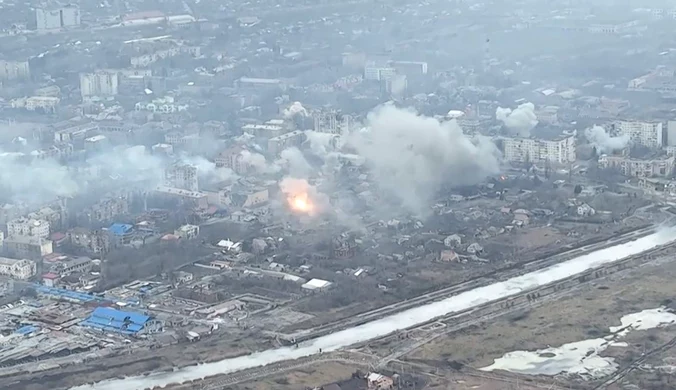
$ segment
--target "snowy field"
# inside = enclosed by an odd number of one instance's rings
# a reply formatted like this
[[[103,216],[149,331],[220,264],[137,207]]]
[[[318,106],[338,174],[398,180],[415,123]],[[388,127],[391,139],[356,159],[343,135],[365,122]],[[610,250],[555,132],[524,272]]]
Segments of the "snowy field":
[[[633,331],[651,329],[673,325],[676,321],[676,315],[661,308],[629,314],[621,318],[621,326],[609,328],[611,334],[604,338],[591,339],[565,344],[559,347],[551,347],[533,352],[529,351],[518,351],[510,352],[495,361],[493,365],[481,369],[485,371],[501,370],[530,375],[542,375],[553,376],[561,374],[576,374],[585,379],[590,380],[602,378],[613,374],[619,367],[614,358],[599,355],[609,347],[628,347],[627,342],[619,341]]]
[[[415,326],[445,315],[466,310],[576,275],[589,269],[598,267],[676,240],[676,229],[669,228],[627,243],[599,250],[544,269],[459,294],[441,301],[428,304],[361,325],[301,343],[298,348],[282,348],[263,351],[240,357],[183,368],[172,372],[104,381],[93,385],[85,385],[72,388],[71,390],[86,390],[90,389],[103,390],[142,390],[146,388],[190,381],[220,374],[224,374],[283,361],[305,357],[318,354],[320,349],[324,352],[334,351],[354,344],[379,338],[393,332]]]

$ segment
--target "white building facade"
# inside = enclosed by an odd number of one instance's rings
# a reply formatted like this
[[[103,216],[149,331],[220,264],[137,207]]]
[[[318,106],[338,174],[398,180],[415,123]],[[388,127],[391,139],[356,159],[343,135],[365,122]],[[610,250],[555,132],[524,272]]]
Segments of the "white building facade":
[[[551,140],[528,138],[507,138],[503,139],[504,151],[504,157],[506,161],[513,162],[531,162],[535,163],[548,161],[551,162],[564,164],[574,162],[576,158],[576,144],[574,135],[568,135],[557,139]]]
[[[48,221],[39,219],[20,218],[18,219],[12,220],[7,223],[8,237],[25,236],[30,236],[48,239],[50,232],[50,225]]]
[[[36,263],[32,261],[23,259],[15,259],[0,257],[0,275],[8,276],[14,279],[26,280],[30,278],[36,274],[37,270]]]
[[[79,26],[81,21],[79,8],[75,5],[68,5],[63,7],[50,9],[44,8],[36,8],[36,26],[37,30],[54,30],[69,27]]]
[[[663,146],[663,123],[658,121],[628,121],[624,120],[613,123],[613,125],[615,130],[622,135],[627,134],[633,143],[645,146],[651,148],[659,148]]]
[[[85,99],[96,96],[101,97],[114,96],[118,94],[119,82],[119,76],[116,72],[104,71],[99,71],[92,73],[84,73],[80,74],[80,90],[82,98]]]
[[[598,161],[599,167],[604,168],[617,168],[624,176],[639,177],[665,177],[669,176],[674,172],[675,162],[675,157],[672,155],[658,158],[642,160],[643,159],[635,159],[625,156],[614,156],[602,155]]]

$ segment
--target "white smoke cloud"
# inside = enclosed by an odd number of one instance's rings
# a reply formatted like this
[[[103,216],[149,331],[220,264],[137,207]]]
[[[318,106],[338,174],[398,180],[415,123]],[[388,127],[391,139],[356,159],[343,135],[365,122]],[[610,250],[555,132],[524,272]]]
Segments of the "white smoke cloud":
[[[629,145],[630,139],[629,134],[624,134],[614,137],[609,134],[602,126],[595,125],[585,130],[585,136],[591,145],[596,148],[598,153],[611,153],[625,148]]]
[[[511,131],[520,136],[529,136],[531,130],[537,126],[538,120],[535,111],[535,107],[533,103],[528,102],[520,105],[514,110],[507,108],[498,107],[496,111],[496,119],[502,122]]]
[[[309,177],[312,173],[314,171],[311,165],[306,159],[302,152],[298,148],[293,147],[283,150],[280,154],[280,158],[276,162],[277,165],[286,167],[287,170],[291,176],[298,177]]]
[[[309,130],[305,132],[306,138],[306,142],[309,144],[311,152],[316,155],[322,157],[326,156],[329,153],[336,150],[339,146],[339,135],[327,133],[323,133]]]
[[[293,103],[293,104],[283,111],[283,116],[288,119],[289,119],[297,115],[308,116],[308,112],[307,111],[300,102],[297,101]]]
[[[262,154],[254,152],[247,150],[242,150],[240,154],[242,157],[242,162],[249,165],[257,173],[261,173],[265,174],[278,172],[280,169],[280,167],[274,164],[268,164],[267,160]]]
[[[235,180],[239,177],[232,169],[224,167],[217,167],[215,163],[201,156],[189,156],[185,155],[180,158],[182,163],[189,164],[196,167],[200,184],[216,184]]]
[[[482,181],[487,176],[498,172],[500,153],[496,147],[490,140],[483,138],[471,139],[466,136],[454,121],[441,122],[436,119],[418,115],[415,111],[400,109],[388,104],[378,107],[366,117],[368,130],[353,132],[346,143],[364,157],[371,168],[376,184],[396,198],[410,211],[418,213],[426,213],[432,200],[442,184],[458,185],[471,185]]]

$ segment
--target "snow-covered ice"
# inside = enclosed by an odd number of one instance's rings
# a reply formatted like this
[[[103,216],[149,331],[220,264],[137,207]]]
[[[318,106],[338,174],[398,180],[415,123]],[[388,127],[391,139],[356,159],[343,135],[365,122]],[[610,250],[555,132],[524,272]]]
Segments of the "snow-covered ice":
[[[155,386],[165,386],[172,383],[181,383],[219,374],[223,374],[297,358],[318,354],[320,348],[325,352],[334,351],[351,345],[381,337],[396,331],[408,328],[454,312],[459,312],[548,284],[650,249],[670,242],[676,239],[676,229],[664,229],[658,232],[627,243],[600,250],[530,273],[501,282],[467,291],[441,301],[435,302],[411,309],[377,320],[301,343],[298,348],[278,348],[255,353],[245,356],[187,367],[170,372],[103,381],[93,385],[85,385],[72,388],[72,390],[120,390],[140,390]]]
[[[622,317],[620,326],[610,328],[611,335],[605,338],[601,338],[586,340],[565,344],[559,347],[551,347],[533,352],[527,351],[518,351],[510,352],[495,360],[493,365],[481,369],[485,371],[501,370],[530,375],[545,375],[552,376],[560,374],[576,374],[586,379],[592,379],[601,378],[612,374],[619,368],[613,357],[603,357],[599,355],[609,347],[628,347],[626,342],[617,341],[633,331],[644,330],[671,325],[676,321],[676,315],[661,308],[630,314]]]

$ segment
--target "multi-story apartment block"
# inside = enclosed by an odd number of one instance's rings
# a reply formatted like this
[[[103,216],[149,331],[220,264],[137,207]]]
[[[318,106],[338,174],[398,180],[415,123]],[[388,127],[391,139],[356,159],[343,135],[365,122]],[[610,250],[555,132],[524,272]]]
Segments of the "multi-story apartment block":
[[[612,130],[622,135],[627,134],[633,143],[645,146],[651,148],[660,148],[663,144],[663,123],[660,121],[637,121],[621,120],[612,124]]]
[[[566,135],[549,140],[530,138],[507,138],[503,139],[504,151],[504,159],[511,162],[534,162],[532,163],[545,162],[562,163],[562,164],[574,162],[576,158],[576,144],[574,135]]]
[[[42,238],[48,238],[50,233],[50,225],[48,221],[40,219],[23,218],[20,218],[9,221],[7,224],[8,237],[23,236],[30,236]]]
[[[617,168],[624,176],[639,177],[665,177],[669,176],[674,172],[675,164],[675,158],[673,155],[661,156],[649,159],[637,159],[625,156],[602,155],[598,161],[599,167],[604,168]]]
[[[28,279],[35,275],[37,270],[36,263],[32,261],[24,259],[14,259],[10,258],[0,257],[0,275],[8,276],[13,279],[17,279],[24,280]]]

